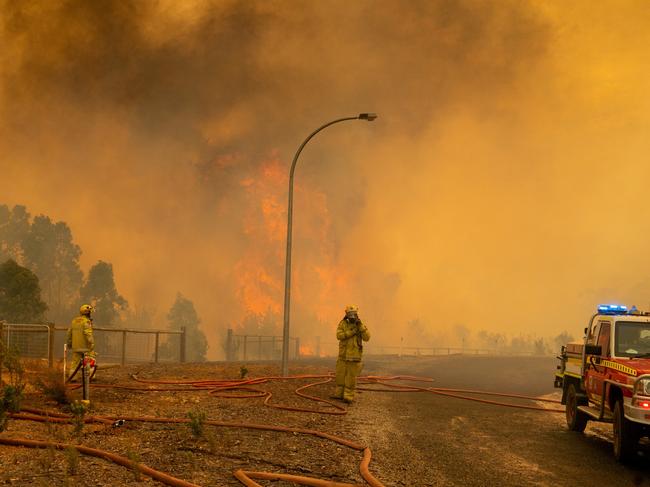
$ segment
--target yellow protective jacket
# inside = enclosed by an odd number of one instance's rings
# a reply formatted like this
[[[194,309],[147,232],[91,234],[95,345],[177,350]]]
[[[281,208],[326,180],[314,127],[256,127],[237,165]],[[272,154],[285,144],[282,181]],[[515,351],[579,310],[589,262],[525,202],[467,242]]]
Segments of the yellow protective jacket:
[[[369,331],[360,320],[356,323],[349,323],[345,318],[338,324],[336,336],[339,341],[339,353],[338,358],[341,360],[358,362],[362,360],[363,346],[363,341],[368,341],[370,337]]]
[[[68,330],[67,335],[67,344],[72,350],[79,349],[87,349],[90,351],[94,351],[94,340],[91,320],[85,316],[79,316],[72,321],[71,326]]]

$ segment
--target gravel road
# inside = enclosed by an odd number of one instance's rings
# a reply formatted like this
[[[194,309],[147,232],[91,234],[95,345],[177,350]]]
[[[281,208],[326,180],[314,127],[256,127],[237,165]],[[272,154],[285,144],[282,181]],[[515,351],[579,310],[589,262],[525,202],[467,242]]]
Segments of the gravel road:
[[[612,457],[611,424],[590,424],[584,435],[567,431],[563,414],[534,412],[487,405],[424,393],[367,393],[362,394],[350,417],[374,426],[360,429],[360,434],[373,450],[373,468],[379,478],[390,486],[586,486],[627,486],[650,485],[650,448],[643,444],[637,461],[631,466],[621,466]],[[558,394],[551,384],[556,362],[551,358],[521,357],[468,357],[453,356],[438,358],[367,360],[364,374],[408,374],[434,377],[438,387],[462,387],[524,394],[549,395]]]

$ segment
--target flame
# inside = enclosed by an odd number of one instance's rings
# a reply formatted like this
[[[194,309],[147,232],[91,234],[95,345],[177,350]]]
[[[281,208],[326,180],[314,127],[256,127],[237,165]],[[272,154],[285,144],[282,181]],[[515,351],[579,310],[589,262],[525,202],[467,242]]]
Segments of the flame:
[[[252,238],[261,239],[254,242],[260,244],[265,243],[284,242],[286,230],[286,204],[282,199],[288,183],[288,177],[282,173],[282,166],[279,159],[275,158],[262,164],[258,176],[244,179],[240,183],[247,193],[249,206],[244,221],[244,232]],[[281,246],[275,245],[276,253],[281,254]]]
[[[310,345],[300,345],[299,350],[301,358],[302,357],[310,357],[315,356],[315,353],[313,349]]]
[[[284,274],[287,215],[288,165],[274,155],[258,167],[257,172],[239,181],[246,194],[246,205],[243,228],[247,243],[242,257],[236,265],[237,297],[241,304],[243,317],[252,314],[262,316],[270,313],[279,314],[282,310],[284,294]],[[296,201],[300,201],[300,213],[309,217],[300,219],[302,225],[294,226],[294,240],[308,242],[308,254],[294,260],[292,279],[292,299],[293,305],[321,321],[329,321],[340,312],[338,305],[334,311],[332,303],[338,304],[337,294],[346,289],[350,280],[349,272],[336,258],[336,246],[331,237],[331,220],[326,194],[306,184],[302,183],[295,186]]]
[[[258,174],[244,179],[239,183],[245,189],[247,206],[244,217],[243,230],[248,242],[243,256],[234,268],[237,282],[237,293],[244,315],[254,314],[262,315],[270,311],[274,313],[280,313],[283,287],[280,259],[286,226],[286,206],[281,202],[282,188],[286,187],[287,177],[282,174],[280,162],[276,157],[261,165]]]

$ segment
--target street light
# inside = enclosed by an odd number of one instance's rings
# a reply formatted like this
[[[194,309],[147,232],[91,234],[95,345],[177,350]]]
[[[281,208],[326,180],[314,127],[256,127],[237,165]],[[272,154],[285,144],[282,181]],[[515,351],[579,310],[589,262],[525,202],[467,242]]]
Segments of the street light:
[[[295,168],[300,154],[307,143],[318,133],[324,129],[334,124],[350,120],[360,120],[373,121],[377,118],[377,114],[373,113],[362,113],[357,116],[337,119],[323,125],[311,133],[302,143],[299,147],[293,159],[290,171],[288,205],[287,241],[286,254],[285,279],[284,312],[283,337],[282,358],[282,377],[288,377],[288,368],[290,317],[291,258],[292,240],[292,223],[293,201],[293,185]]]

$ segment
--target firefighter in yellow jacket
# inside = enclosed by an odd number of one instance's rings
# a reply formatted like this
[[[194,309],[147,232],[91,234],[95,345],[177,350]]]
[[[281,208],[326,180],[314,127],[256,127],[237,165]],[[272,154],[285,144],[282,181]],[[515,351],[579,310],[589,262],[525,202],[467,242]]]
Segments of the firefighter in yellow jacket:
[[[90,360],[90,369],[93,374],[95,371],[95,344],[93,334],[91,314],[93,310],[92,306],[85,304],[80,307],[80,315],[73,320],[70,327],[67,332],[67,348],[73,352],[73,358],[70,379],[74,376],[75,372],[83,358],[83,353],[76,350],[87,350],[86,355]]]
[[[358,317],[358,307],[354,306],[347,306],[345,310],[345,316],[338,326],[336,335],[339,342],[339,353],[336,368],[336,394],[332,397],[351,403],[354,399],[357,377],[361,371],[362,365],[363,342],[370,340],[370,335],[367,328]]]

